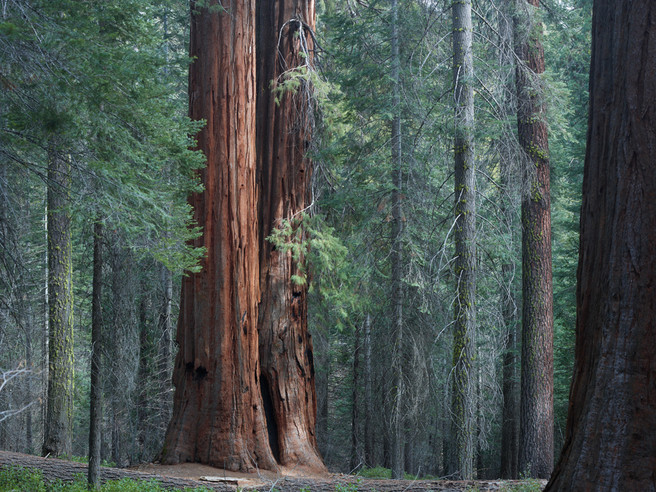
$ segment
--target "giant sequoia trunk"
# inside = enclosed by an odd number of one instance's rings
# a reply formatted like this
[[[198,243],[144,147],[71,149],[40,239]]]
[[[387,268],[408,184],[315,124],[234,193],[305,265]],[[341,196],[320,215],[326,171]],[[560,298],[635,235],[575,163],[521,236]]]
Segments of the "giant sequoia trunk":
[[[550,491],[589,490],[656,491],[656,366],[654,355],[656,343],[656,196],[656,24],[656,4],[651,0],[624,2],[598,0],[594,2],[590,91],[590,114],[584,175],[577,295],[576,356],[564,448],[560,460],[546,489]]]
[[[59,153],[54,138],[49,148],[47,201],[48,261],[49,352],[47,406],[42,453],[51,456],[70,455],[72,451],[73,404],[74,369],[73,336],[72,248],[71,233],[70,197],[71,187],[70,163]]]
[[[231,0],[222,2],[225,11],[217,12],[216,4],[210,9],[192,4],[192,17],[190,51],[195,60],[190,69],[189,83],[190,115],[192,119],[204,119],[208,122],[198,136],[198,146],[207,156],[207,167],[200,172],[205,190],[190,197],[196,221],[203,227],[203,234],[195,246],[205,246],[207,253],[201,264],[202,270],[186,277],[183,281],[177,340],[179,347],[174,370],[175,395],[172,419],[167,431],[162,457],[164,463],[201,462],[234,470],[270,469],[276,466],[267,436],[264,407],[260,392],[258,353],[257,307],[259,299],[259,286],[255,139],[255,0]]]
[[[518,15],[515,30],[517,57],[516,83],[518,96],[518,127],[519,141],[525,152],[527,181],[522,200],[522,264],[523,298],[520,423],[519,471],[535,478],[548,478],[553,468],[553,321],[549,150],[545,117],[546,109],[538,76],[544,72],[544,52],[540,41],[542,26],[533,17],[539,5],[539,0],[519,0],[519,4],[525,7]]]
[[[474,123],[473,66],[471,0],[461,0],[452,3],[453,29],[453,71],[455,91],[455,137],[454,141],[455,171],[455,272],[456,292],[454,323],[452,402],[452,423],[454,440],[450,468],[450,472],[464,479],[473,479],[474,435],[474,417],[475,413],[472,369],[475,343],[475,197]]]
[[[280,94],[276,105],[270,82],[279,80],[284,72],[301,67],[311,67],[314,49],[312,35],[315,17],[314,0],[278,0],[257,3],[257,127],[258,173],[260,195],[259,216],[260,276],[262,297],[259,309],[259,350],[261,369],[260,385],[266,412],[266,421],[270,445],[276,459],[283,465],[299,465],[323,469],[323,464],[318,452],[315,433],[316,415],[316,400],[312,342],[307,325],[307,285],[301,285],[291,278],[302,275],[290,252],[275,248],[266,239],[283,220],[291,220],[300,228],[301,213],[310,206],[312,164],[307,155],[312,128],[311,85],[306,82],[297,91]]]

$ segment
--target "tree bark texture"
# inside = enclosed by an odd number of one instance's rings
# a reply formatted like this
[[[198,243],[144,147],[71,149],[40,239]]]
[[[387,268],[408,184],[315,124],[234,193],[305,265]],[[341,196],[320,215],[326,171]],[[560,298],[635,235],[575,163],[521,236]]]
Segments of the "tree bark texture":
[[[102,349],[102,302],[102,224],[98,219],[94,224],[93,255],[92,300],[92,320],[90,378],[90,398],[89,445],[88,460],[89,464],[87,477],[89,486],[95,488],[99,487],[99,480],[101,456],[102,399],[102,375],[101,371]]]
[[[177,335],[179,351],[176,357],[173,379],[175,390],[172,418],[166,433],[162,459],[163,463],[199,462],[234,470],[273,469],[276,464],[267,439],[266,420],[260,390],[260,372],[258,357],[257,307],[259,299],[259,286],[255,135],[255,0],[232,0],[221,3],[225,11],[216,12],[218,5],[213,2],[210,9],[192,4],[190,54],[195,61],[190,68],[189,83],[190,115],[193,120],[204,119],[208,122],[198,136],[198,146],[206,155],[207,167],[199,172],[205,190],[190,197],[195,219],[203,228],[203,235],[194,243],[207,249],[201,272],[189,274],[183,281]]]
[[[545,116],[546,110],[539,78],[544,71],[544,52],[540,40],[543,26],[534,18],[539,5],[539,0],[519,0],[520,8],[516,18],[515,33],[517,57],[516,80],[518,99],[518,129],[519,141],[525,153],[527,181],[522,200],[522,260],[523,306],[521,374],[519,472],[534,478],[548,478],[553,468],[554,445],[553,440],[553,316],[551,238],[550,181],[548,138]]]
[[[564,448],[546,491],[590,490],[656,491],[656,365],[654,357],[656,342],[656,200],[656,23],[656,4],[650,0],[620,2],[596,0],[593,9],[592,46],[590,89],[590,112],[584,173],[580,252],[578,272],[575,363]]]
[[[473,363],[475,340],[475,259],[476,255],[475,240],[475,191],[474,116],[472,31],[471,0],[463,0],[452,3],[453,49],[453,65],[455,104],[454,124],[455,128],[454,150],[455,170],[455,270],[456,293],[454,319],[453,372],[452,389],[452,425],[453,445],[450,472],[463,479],[473,478],[475,408],[474,404]]]
[[[70,163],[58,152],[56,144],[51,142],[48,158],[48,209],[47,218],[48,240],[48,261],[49,353],[47,406],[42,453],[51,456],[70,455],[72,451],[73,401],[74,371],[73,336],[72,246],[71,237],[70,194],[71,186]]]
[[[317,409],[312,341],[307,325],[307,285],[292,281],[292,276],[302,276],[291,251],[274,248],[266,239],[283,220],[302,219],[302,213],[311,205],[311,186],[312,164],[307,156],[313,123],[311,97],[312,85],[307,81],[295,92],[288,91],[278,96],[279,100],[276,105],[270,82],[276,83],[285,71],[312,65],[314,51],[313,38],[315,11],[313,0],[278,0],[257,3],[257,159],[260,200],[258,208],[261,300],[259,308],[259,351],[261,370],[260,385],[265,406],[268,436],[274,456],[282,465],[301,466],[325,469],[318,451],[315,432]],[[295,228],[304,226],[294,221]]]

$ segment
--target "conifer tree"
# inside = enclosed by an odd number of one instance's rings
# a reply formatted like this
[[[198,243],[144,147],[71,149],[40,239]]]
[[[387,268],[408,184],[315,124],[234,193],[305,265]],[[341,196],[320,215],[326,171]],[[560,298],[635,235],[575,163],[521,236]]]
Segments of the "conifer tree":
[[[526,176],[522,202],[522,266],[523,294],[520,426],[519,472],[537,478],[547,478],[553,469],[553,318],[550,173],[546,107],[540,76],[545,71],[543,47],[541,41],[542,24],[536,18],[539,0],[519,0],[515,29],[517,58],[516,79],[518,105],[517,114],[519,141],[525,153],[524,171]]]
[[[454,143],[455,167],[455,263],[456,298],[454,308],[453,379],[452,384],[453,446],[450,471],[463,479],[473,478],[475,405],[474,400],[474,373],[472,367],[475,345],[476,303],[475,299],[476,283],[475,267],[476,261],[475,235],[476,221],[476,187],[475,180],[474,133],[473,54],[472,49],[473,31],[470,0],[452,3],[453,35],[453,79],[455,88]]]

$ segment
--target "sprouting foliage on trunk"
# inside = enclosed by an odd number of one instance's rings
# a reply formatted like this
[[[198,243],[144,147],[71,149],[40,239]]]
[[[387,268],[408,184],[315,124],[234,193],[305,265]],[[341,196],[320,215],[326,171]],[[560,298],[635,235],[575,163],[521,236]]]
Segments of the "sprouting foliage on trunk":
[[[315,9],[313,0],[279,0],[257,3],[257,143],[259,272],[261,294],[258,325],[261,374],[259,383],[263,398],[269,443],[276,459],[280,464],[325,469],[318,451],[315,431],[316,411],[315,375],[312,340],[308,330],[307,296],[308,286],[303,264],[306,258],[267,239],[284,225],[292,227],[302,243],[310,240],[304,232],[304,219],[312,210],[312,162],[309,157],[314,121],[314,102],[312,76],[316,46],[314,41]]]

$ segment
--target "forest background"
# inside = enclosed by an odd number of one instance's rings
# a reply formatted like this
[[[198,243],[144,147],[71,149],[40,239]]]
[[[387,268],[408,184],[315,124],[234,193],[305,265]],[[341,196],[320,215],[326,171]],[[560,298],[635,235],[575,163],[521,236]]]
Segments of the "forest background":
[[[0,395],[0,448],[31,453],[40,453],[47,416],[48,287],[47,191],[70,187],[71,265],[74,374],[70,391],[75,410],[72,455],[86,456],[88,442],[94,224],[103,223],[103,318],[105,323],[102,452],[104,459],[123,466],[157,458],[171,413],[173,339],[181,277],[201,253],[188,248],[190,213],[185,196],[198,186],[192,171],[202,165],[202,156],[189,150],[198,124],[186,119],[189,12],[187,2],[115,0],[111,2],[27,1],[3,1],[0,22],[0,363],[3,373]],[[456,299],[454,264],[454,108],[451,3],[399,0],[399,104],[394,103],[389,2],[317,1],[316,71],[286,79],[286,91],[311,78],[317,102],[311,155],[314,163],[313,201],[304,226],[310,240],[303,282],[309,282],[309,323],[314,342],[318,408],[317,437],[322,457],[331,469],[350,472],[365,465],[391,468],[393,443],[402,443],[406,473],[445,476],[453,442],[450,405],[453,380],[453,316]],[[476,323],[473,371],[476,473],[480,478],[500,476],[504,402],[519,402],[519,335],[522,302],[520,206],[528,176],[518,136],[512,10],[504,0],[473,2],[473,26],[476,186]],[[554,329],[554,446],[557,454],[562,444],[573,360],[578,219],[586,131],[591,1],[547,0],[530,16],[533,23],[541,22],[546,71],[539,79],[547,109],[551,174]],[[398,110],[401,120],[402,156],[398,183],[390,150],[390,125]],[[403,382],[400,432],[391,432],[398,376]],[[393,195],[396,189],[403,205],[401,235],[394,234]],[[400,350],[393,344],[398,311],[392,300],[402,300],[403,341]],[[47,171],[53,161],[70,166],[70,184]],[[394,261],[400,259],[401,295],[394,295]],[[284,230],[274,241],[294,241]]]

